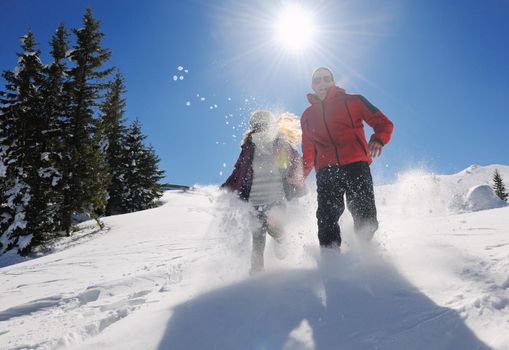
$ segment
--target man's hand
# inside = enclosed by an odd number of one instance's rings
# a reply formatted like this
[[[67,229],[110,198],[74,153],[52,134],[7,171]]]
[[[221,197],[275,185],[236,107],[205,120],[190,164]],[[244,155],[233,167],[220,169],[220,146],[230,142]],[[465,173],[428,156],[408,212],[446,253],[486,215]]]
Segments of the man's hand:
[[[380,156],[382,151],[383,145],[382,143],[375,139],[371,139],[368,146],[368,151],[371,157],[376,157]]]

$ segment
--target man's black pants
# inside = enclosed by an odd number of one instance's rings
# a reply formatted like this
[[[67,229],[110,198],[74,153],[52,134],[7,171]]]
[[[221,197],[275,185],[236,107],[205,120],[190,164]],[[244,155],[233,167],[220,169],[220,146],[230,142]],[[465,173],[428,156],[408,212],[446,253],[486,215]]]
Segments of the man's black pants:
[[[318,236],[320,245],[325,247],[341,245],[341,240],[340,229],[338,221],[345,208],[344,198],[346,194],[346,201],[348,209],[351,213],[354,221],[354,229],[359,238],[368,241],[370,241],[378,227],[372,177],[369,166],[367,162],[357,162],[346,165],[333,165],[320,169],[317,174],[318,209],[316,214],[318,222]]]

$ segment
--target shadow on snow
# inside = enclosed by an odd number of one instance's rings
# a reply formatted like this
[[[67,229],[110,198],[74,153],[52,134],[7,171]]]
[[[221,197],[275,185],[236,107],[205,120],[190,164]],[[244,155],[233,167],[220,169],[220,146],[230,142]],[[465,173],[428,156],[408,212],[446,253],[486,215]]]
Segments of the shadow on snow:
[[[469,328],[456,311],[436,304],[402,277],[391,263],[379,257],[354,257],[345,254],[326,258],[316,270],[284,270],[268,272],[241,282],[199,296],[176,307],[158,349],[315,349],[319,350],[338,349],[489,349]]]

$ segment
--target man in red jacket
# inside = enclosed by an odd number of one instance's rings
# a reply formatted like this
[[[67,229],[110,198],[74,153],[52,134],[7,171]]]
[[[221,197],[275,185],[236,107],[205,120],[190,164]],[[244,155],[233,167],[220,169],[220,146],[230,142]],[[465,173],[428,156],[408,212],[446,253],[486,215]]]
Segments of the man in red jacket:
[[[372,177],[369,166],[373,158],[380,155],[384,146],[390,141],[394,124],[380,111],[360,95],[347,94],[345,90],[336,86],[331,69],[320,67],[312,74],[312,88],[315,93],[307,96],[311,106],[306,109],[301,118],[304,173],[306,178],[314,167],[316,172],[318,210],[316,214],[318,223],[318,236],[321,247],[341,246],[340,228],[338,222],[345,208],[344,199],[345,193],[347,206],[353,217],[355,231],[359,238],[367,241],[371,240],[378,227]],[[364,121],[373,128],[374,132],[367,143],[364,131]]]

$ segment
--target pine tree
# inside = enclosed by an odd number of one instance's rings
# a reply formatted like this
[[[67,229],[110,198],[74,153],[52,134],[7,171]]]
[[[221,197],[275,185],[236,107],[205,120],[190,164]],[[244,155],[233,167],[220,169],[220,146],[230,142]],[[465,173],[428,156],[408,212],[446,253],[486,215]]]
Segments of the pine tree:
[[[13,71],[7,71],[2,74],[7,84],[7,92],[2,92],[2,118],[0,122],[0,128],[3,132],[1,144],[4,181],[2,192],[0,231],[3,251],[17,248],[20,254],[29,254],[32,248],[42,242],[44,233],[51,229],[49,220],[45,215],[49,199],[48,189],[44,185],[44,173],[40,172],[48,165],[45,156],[46,149],[45,136],[48,126],[47,120],[44,116],[41,90],[44,83],[44,67],[39,58],[40,52],[37,48],[34,36],[31,30],[22,38],[22,48],[23,52],[18,54],[18,67]]]
[[[22,37],[22,52],[18,54],[18,66],[12,71],[5,71],[2,76],[6,82],[5,91],[0,91],[0,254],[13,248],[23,255],[31,253],[33,249],[59,234],[63,230],[70,234],[73,214],[88,214],[97,219],[98,215],[130,212],[150,208],[162,194],[159,182],[164,174],[157,166],[159,159],[152,148],[143,144],[145,137],[137,120],[128,130],[124,125],[125,100],[122,96],[126,91],[123,77],[118,73],[113,82],[106,82],[113,68],[104,69],[103,64],[110,58],[110,51],[101,47],[102,34],[99,30],[99,22],[94,19],[91,10],[86,10],[83,28],[73,30],[77,41],[70,51],[68,35],[63,23],[57,28],[50,41],[53,62],[47,65],[42,64],[39,51],[32,31]],[[66,58],[73,62],[72,67],[67,67]]]
[[[107,86],[102,80],[110,74],[113,69],[102,69],[103,64],[111,57],[111,51],[100,46],[104,34],[99,31],[100,23],[93,18],[92,12],[89,8],[83,18],[84,28],[72,30],[76,37],[76,43],[69,57],[76,64],[69,72],[70,111],[69,112],[70,132],[67,146],[70,158],[69,168],[64,170],[67,177],[63,205],[63,226],[69,235],[70,233],[73,213],[87,213],[97,218],[97,213],[105,209],[107,197],[108,175],[106,165],[101,153],[100,144],[101,135],[98,126],[98,121],[95,117],[97,109],[101,102],[101,95]]]
[[[497,196],[501,199],[505,201],[508,199],[509,195],[506,191],[506,189],[502,178],[500,174],[496,168],[493,177],[493,184],[494,182],[493,188]]]
[[[64,172],[70,159],[66,146],[69,143],[65,141],[70,132],[68,113],[69,115],[69,94],[66,88],[68,67],[66,65],[67,52],[69,47],[68,38],[68,34],[63,24],[60,24],[51,39],[50,43],[53,62],[46,66],[46,79],[43,88],[44,112],[48,121],[48,125],[45,140],[48,146],[44,157],[47,161],[48,165],[42,172],[46,180],[47,187],[51,189],[50,201],[47,211],[47,215],[53,223],[52,232],[55,236],[58,231],[62,230],[62,203],[64,196],[65,181],[66,175]]]
[[[160,160],[155,153],[154,148],[145,146],[143,141],[147,138],[142,134],[140,121],[136,120],[128,128],[126,137],[124,158],[125,168],[124,176],[126,188],[123,194],[123,208],[125,212],[132,212],[151,208],[155,206],[155,200],[162,196],[161,185],[159,182],[164,176],[164,171],[158,169],[158,164]]]
[[[123,78],[118,72],[115,79],[111,84],[104,103],[101,108],[102,115],[101,122],[101,127],[103,135],[103,145],[109,172],[111,176],[111,182],[108,188],[108,201],[106,207],[106,215],[112,215],[122,213],[122,196],[125,189],[123,182],[124,178],[123,174],[125,169],[122,157],[122,147],[125,141],[126,129],[124,125],[125,101],[122,97],[126,90]]]

